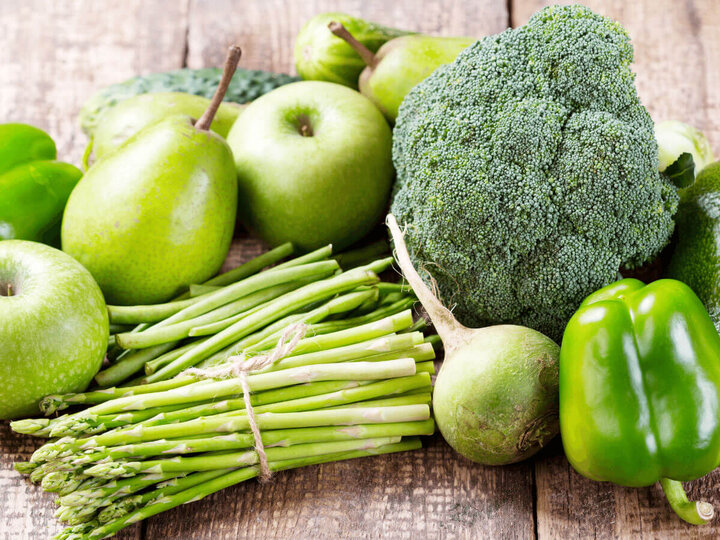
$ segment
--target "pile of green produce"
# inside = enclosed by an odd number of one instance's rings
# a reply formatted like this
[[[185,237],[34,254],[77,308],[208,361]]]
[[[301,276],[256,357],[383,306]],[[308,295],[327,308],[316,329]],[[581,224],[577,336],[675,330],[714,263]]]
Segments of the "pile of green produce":
[[[185,298],[156,306],[108,307],[112,324],[142,323],[133,329],[111,335],[111,349],[119,345],[127,350],[96,378],[103,388],[82,393],[48,395],[39,406],[48,415],[81,404],[88,408],[53,418],[20,420],[10,424],[15,431],[53,439],[16,468],[47,489],[60,495],[57,517],[72,526],[58,538],[78,534],[85,538],[101,538],[137,521],[258,475],[258,457],[239,378],[229,369],[236,355],[251,357],[271,351],[290,326],[303,324],[304,335],[286,356],[247,377],[255,418],[260,428],[270,470],[283,470],[318,463],[420,448],[419,436],[435,432],[429,408],[435,339],[422,337],[423,319],[414,322],[410,309],[416,300],[402,284],[380,282],[377,274],[392,264],[392,258],[381,259],[343,272],[327,247],[258,272],[288,255],[292,248],[286,244],[190,290]],[[219,378],[204,379],[184,370],[192,366],[208,369]],[[145,377],[128,383],[127,379],[144,366]]]
[[[425,36],[330,12],[313,17],[298,35],[294,57],[301,78],[236,68],[241,50],[231,47],[224,67],[151,74],[103,89],[86,103],[79,120],[89,138],[85,173],[57,161],[54,141],[40,130],[20,124],[0,125],[0,238],[24,238],[0,243],[0,417],[12,419],[42,411],[46,417],[14,421],[14,431],[50,439],[16,469],[59,496],[57,517],[70,526],[58,539],[102,538],[140,520],[270,471],[419,448],[419,436],[439,430],[455,451],[480,464],[503,465],[531,457],[560,432],[570,464],[588,478],[638,487],[660,482],[674,511],[689,523],[704,524],[714,515],[709,503],[689,501],[680,482],[697,479],[720,464],[720,333],[720,258],[720,169],[702,132],[679,122],[653,123],[635,90],[630,38],[620,25],[581,6],[551,6],[540,11],[524,26],[480,39]],[[272,248],[229,272],[217,274],[230,248],[236,220]],[[387,222],[397,255],[389,257],[385,237],[352,250],[377,226],[391,204]],[[620,276],[651,264],[669,278],[648,284]],[[439,335],[424,336],[425,320],[411,316],[419,298]],[[380,280],[395,259],[409,284]],[[435,347],[442,345],[446,356],[433,389]],[[36,242],[57,243],[61,235],[63,253]]]

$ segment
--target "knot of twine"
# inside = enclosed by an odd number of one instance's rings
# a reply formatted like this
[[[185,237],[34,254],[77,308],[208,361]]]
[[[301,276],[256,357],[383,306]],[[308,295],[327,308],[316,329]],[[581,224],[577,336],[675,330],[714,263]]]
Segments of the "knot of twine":
[[[227,363],[221,366],[206,369],[192,368],[185,371],[186,373],[204,378],[221,378],[233,375],[238,378],[243,392],[243,398],[248,417],[249,424],[255,443],[255,450],[258,454],[261,481],[265,482],[269,480],[271,475],[259,427],[256,420],[250,396],[250,390],[247,377],[249,373],[269,367],[279,360],[289,355],[304,337],[307,331],[307,326],[302,323],[296,323],[286,328],[280,337],[275,348],[266,354],[247,357],[244,353],[229,357]]]

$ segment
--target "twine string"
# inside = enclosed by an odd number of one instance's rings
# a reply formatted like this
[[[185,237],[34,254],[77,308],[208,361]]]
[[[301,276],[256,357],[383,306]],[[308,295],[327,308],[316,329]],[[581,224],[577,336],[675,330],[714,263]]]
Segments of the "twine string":
[[[256,420],[254,411],[251,401],[248,374],[252,372],[261,370],[271,366],[281,359],[289,355],[304,337],[307,331],[307,326],[302,323],[297,323],[287,327],[280,337],[275,348],[266,354],[248,357],[244,354],[231,356],[226,363],[220,366],[203,369],[197,368],[190,368],[184,373],[204,378],[224,378],[230,376],[238,377],[243,393],[243,398],[248,417],[249,426],[254,438],[255,450],[258,455],[260,470],[260,480],[264,482],[268,481],[272,474],[269,468],[267,457],[262,440],[260,429]]]

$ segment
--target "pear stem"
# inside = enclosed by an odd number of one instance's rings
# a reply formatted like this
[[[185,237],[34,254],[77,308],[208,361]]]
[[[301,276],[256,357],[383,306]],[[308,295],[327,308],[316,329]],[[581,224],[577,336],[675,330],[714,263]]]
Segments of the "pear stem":
[[[371,66],[375,64],[375,54],[362,43],[357,40],[342,24],[336,21],[331,21],[328,25],[329,30],[336,36],[347,42],[359,55],[366,65]]]
[[[221,79],[210,103],[208,107],[197,122],[195,124],[196,128],[202,130],[208,130],[210,127],[217,111],[223,100],[241,57],[241,50],[239,46],[234,45],[229,48],[226,58]]]
[[[395,258],[403,274],[432,320],[436,330],[442,340],[447,354],[451,350],[462,344],[467,338],[471,330],[459,323],[450,310],[444,306],[422,280],[412,263],[404,239],[404,234],[400,229],[396,219],[392,214],[388,214],[386,222],[391,234],[395,250]]]

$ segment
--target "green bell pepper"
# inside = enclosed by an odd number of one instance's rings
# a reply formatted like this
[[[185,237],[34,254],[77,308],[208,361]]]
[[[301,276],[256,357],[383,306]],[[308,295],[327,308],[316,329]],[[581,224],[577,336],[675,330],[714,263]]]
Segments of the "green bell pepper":
[[[60,227],[63,211],[70,193],[82,176],[82,172],[72,165],[55,161],[56,155],[56,146],[52,139],[40,129],[24,124],[0,124],[0,240],[11,239],[21,239],[43,242],[59,247],[60,243]]]
[[[579,473],[591,479],[633,487],[648,486],[660,481],[671,506],[682,519],[695,524],[703,524],[713,516],[713,507],[707,503],[688,501],[681,483],[702,477],[720,465],[720,337],[702,303],[690,288],[680,281],[665,279],[646,285],[635,279],[623,279],[597,291],[585,299],[566,327],[560,352],[560,421],[562,440],[568,460]]]

